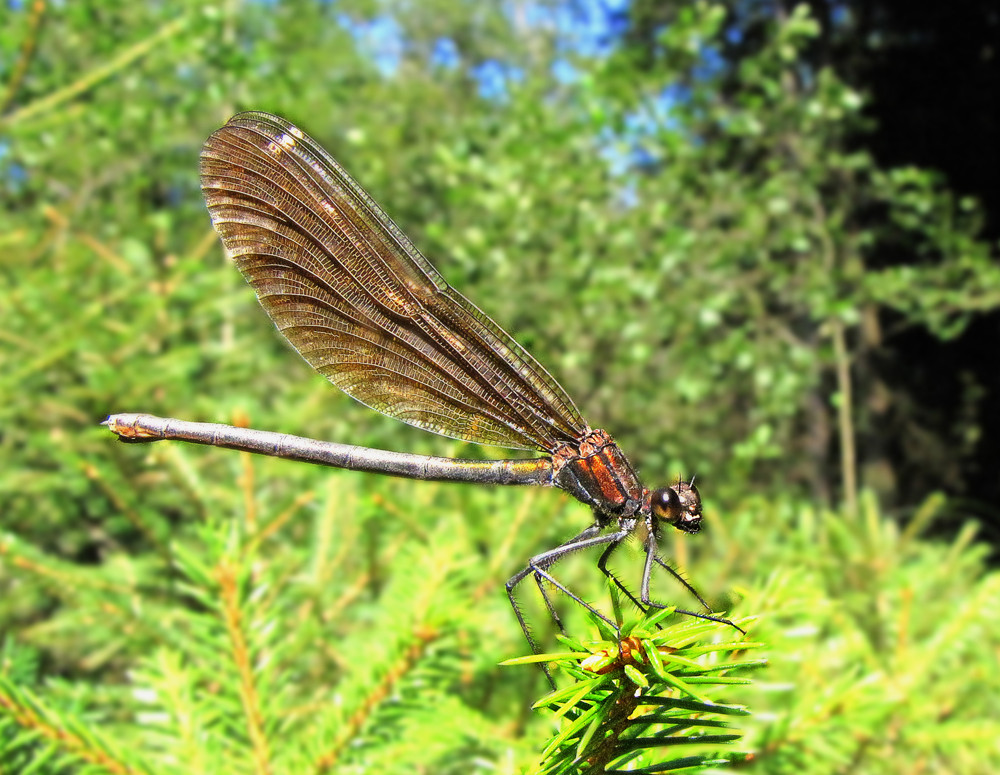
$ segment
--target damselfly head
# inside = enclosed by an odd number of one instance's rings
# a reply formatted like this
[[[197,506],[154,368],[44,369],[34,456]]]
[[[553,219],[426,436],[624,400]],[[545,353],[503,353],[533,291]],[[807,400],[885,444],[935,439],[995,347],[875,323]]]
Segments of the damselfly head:
[[[692,483],[680,481],[673,485],[657,489],[652,492],[650,498],[650,505],[652,516],[687,533],[696,533],[700,531],[702,518],[702,507],[700,495],[696,487]]]

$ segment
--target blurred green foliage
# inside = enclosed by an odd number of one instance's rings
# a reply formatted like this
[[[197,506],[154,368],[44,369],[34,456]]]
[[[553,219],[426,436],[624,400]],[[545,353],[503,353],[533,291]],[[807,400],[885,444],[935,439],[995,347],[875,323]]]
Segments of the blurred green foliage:
[[[529,348],[563,383],[593,425],[611,430],[653,486],[694,470],[709,503],[707,535],[665,547],[718,608],[763,617],[752,638],[769,642],[771,665],[745,697],[757,714],[743,747],[757,752],[760,771],[991,772],[997,768],[997,576],[987,574],[969,532],[947,547],[920,538],[943,504],[930,501],[903,532],[856,494],[854,440],[878,422],[868,395],[853,398],[844,376],[878,354],[878,310],[947,338],[1000,300],[1000,269],[976,234],[979,212],[923,169],[882,169],[845,139],[860,128],[862,99],[828,70],[802,76],[796,55],[815,30],[801,12],[774,26],[767,44],[725,77],[703,63],[725,20],[721,8],[691,3],[642,55],[625,45],[590,54],[543,12],[560,4],[445,3],[358,2],[7,4],[0,13],[0,312],[0,624],[7,639],[0,666],[0,753],[5,771],[85,772],[518,771],[534,762],[548,721],[530,716],[540,677],[494,667],[524,648],[500,587],[529,555],[573,535],[589,516],[557,494],[398,482],[200,449],[122,447],[96,424],[109,412],[141,411],[223,422],[247,416],[256,427],[419,453],[506,456],[430,436],[377,416],[330,389],[282,343],[221,251],[198,193],[197,156],[203,139],[238,109],[272,110],[302,125],[353,173],[452,282]],[[559,567],[569,585],[599,595],[592,566],[583,557]],[[872,247],[887,242],[921,260],[886,265],[873,260]],[[658,596],[672,601],[681,591],[665,583]]]

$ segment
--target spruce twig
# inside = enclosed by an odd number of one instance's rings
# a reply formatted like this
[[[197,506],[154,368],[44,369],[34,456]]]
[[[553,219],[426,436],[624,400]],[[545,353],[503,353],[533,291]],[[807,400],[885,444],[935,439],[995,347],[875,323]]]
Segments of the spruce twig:
[[[505,661],[505,665],[553,662],[573,681],[536,702],[535,709],[546,709],[561,720],[560,729],[547,744],[533,775],[557,775],[573,773],[620,773],[652,773],[719,765],[750,757],[744,753],[720,753],[718,749],[741,738],[727,719],[750,714],[745,708],[719,701],[719,694],[726,685],[750,683],[746,676],[732,674],[763,665],[765,660],[742,660],[737,655],[762,644],[728,640],[735,630],[726,624],[687,617],[666,609],[647,614],[637,621],[621,624],[618,633],[595,617],[602,639],[582,642],[562,635],[561,639],[570,651],[529,656]],[[680,758],[675,755],[681,746],[690,753]]]

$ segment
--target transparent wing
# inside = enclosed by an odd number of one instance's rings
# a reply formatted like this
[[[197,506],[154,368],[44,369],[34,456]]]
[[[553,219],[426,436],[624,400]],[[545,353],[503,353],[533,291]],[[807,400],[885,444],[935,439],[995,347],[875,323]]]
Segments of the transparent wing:
[[[587,425],[566,393],[539,363],[492,320],[450,286],[358,184],[322,148],[292,124],[268,113],[240,113],[208,139],[201,154],[201,185],[214,224],[228,252],[278,328],[313,368],[355,399],[391,417],[443,435],[491,445],[550,451],[585,434]]]

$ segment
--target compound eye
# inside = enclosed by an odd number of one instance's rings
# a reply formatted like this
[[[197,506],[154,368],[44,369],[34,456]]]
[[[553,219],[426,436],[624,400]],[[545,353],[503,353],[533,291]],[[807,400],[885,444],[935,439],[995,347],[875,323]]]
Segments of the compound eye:
[[[682,508],[679,496],[675,490],[671,488],[659,488],[651,494],[650,504],[652,513],[657,518],[670,524],[674,524],[680,519]]]

